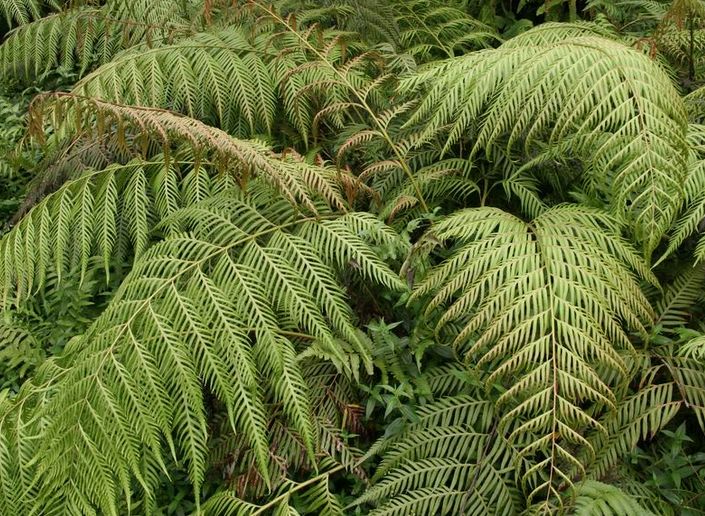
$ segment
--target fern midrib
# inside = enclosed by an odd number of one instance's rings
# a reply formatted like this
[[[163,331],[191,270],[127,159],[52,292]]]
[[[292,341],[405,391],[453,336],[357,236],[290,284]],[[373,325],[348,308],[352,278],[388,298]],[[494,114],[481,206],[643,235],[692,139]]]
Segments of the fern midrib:
[[[553,378],[552,395],[552,403],[551,416],[552,420],[551,433],[551,457],[549,478],[547,484],[545,504],[549,503],[555,488],[553,487],[554,475],[556,468],[556,449],[558,437],[557,426],[558,426],[557,409],[557,405],[559,393],[558,376],[559,367],[557,360],[557,351],[558,345],[556,337],[556,331],[555,320],[556,320],[554,300],[556,296],[553,288],[552,267],[547,253],[548,249],[544,246],[542,237],[536,226],[529,222],[527,226],[534,236],[538,250],[538,257],[544,279],[543,283],[545,288],[548,292],[550,307],[549,311],[550,315],[551,347],[552,351],[551,364]]]

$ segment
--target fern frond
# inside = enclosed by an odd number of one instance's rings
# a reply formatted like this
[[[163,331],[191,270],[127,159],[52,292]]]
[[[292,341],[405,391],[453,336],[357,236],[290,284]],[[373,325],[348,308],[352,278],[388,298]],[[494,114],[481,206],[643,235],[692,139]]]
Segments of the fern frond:
[[[679,219],[675,223],[668,247],[660,261],[662,261],[672,254],[693,234],[700,231],[700,226],[705,218],[705,169],[705,126],[691,123],[688,134],[688,141],[690,149],[686,180],[684,184],[685,198],[685,207]],[[695,253],[696,259],[701,260],[705,257],[705,245],[701,239]]]
[[[331,310],[310,294],[299,256],[276,243],[290,239],[322,254],[315,266],[331,299],[341,299],[343,291],[334,266],[328,265],[328,252],[335,254],[336,265],[346,267],[353,258],[363,274],[398,290],[404,285],[375,255],[362,238],[387,239],[382,233],[360,237],[359,230],[374,231],[375,225],[363,215],[330,215],[320,220],[295,216],[282,224],[267,223],[256,206],[233,197],[217,198],[175,213],[171,220],[191,233],[177,233],[152,247],[139,259],[103,315],[67,349],[66,365],[37,413],[24,429],[1,428],[9,437],[18,430],[24,437],[38,430],[44,437],[35,441],[37,490],[32,492],[39,510],[53,497],[68,507],[96,507],[108,514],[115,514],[118,498],[131,499],[131,479],[135,479],[147,500],[154,495],[156,473],[163,470],[163,443],[188,465],[189,477],[197,494],[204,477],[207,433],[203,401],[202,382],[225,404],[233,430],[244,434],[264,478],[268,478],[267,410],[264,399],[272,397],[305,444],[312,461],[317,446],[310,398],[289,332],[306,334],[334,349],[333,335],[344,340],[352,335],[321,316]],[[39,371],[38,378],[55,366],[51,361]],[[32,395],[45,389],[38,384],[27,389]],[[21,392],[18,407],[27,401]],[[263,270],[262,259],[271,266]],[[340,366],[349,371],[350,363]]]
[[[575,206],[562,206],[548,210],[529,224],[499,210],[490,208],[462,210],[437,223],[418,247],[422,255],[447,242],[454,243],[450,257],[433,269],[416,288],[411,299],[425,299],[425,316],[437,319],[437,333],[451,322],[459,326],[450,336],[490,385],[501,381],[508,389],[499,399],[498,406],[502,411],[501,427],[508,435],[508,439],[519,447],[519,456],[532,463],[522,480],[529,488],[529,497],[559,497],[560,486],[571,483],[567,468],[582,467],[570,449],[582,449],[592,457],[596,451],[585,437],[592,432],[606,432],[598,417],[617,404],[613,389],[628,379],[628,367],[617,350],[631,351],[632,345],[623,325],[644,335],[654,315],[637,282],[638,277],[656,281],[647,267],[618,235],[616,223],[603,213]],[[615,373],[616,378],[597,373],[604,368]],[[583,404],[590,403],[592,408],[586,411]]]
[[[646,516],[654,516],[654,514],[642,507],[637,500],[617,487],[600,482],[589,480],[576,485],[573,493],[575,497],[573,510],[575,515],[584,516],[620,516],[630,514],[638,514]]]
[[[418,206],[419,201],[416,195],[416,186],[421,192],[426,202],[431,202],[450,199],[459,202],[467,201],[472,195],[479,193],[479,188],[471,176],[472,165],[469,161],[460,159],[448,159],[439,161],[415,171],[416,185],[405,184],[387,193],[385,197],[390,199],[382,209],[379,215],[388,220],[392,220],[401,212],[405,212],[408,217],[411,209]],[[381,194],[385,194],[384,190],[377,189]]]
[[[15,30],[0,46],[0,70],[6,78],[28,86],[48,72],[57,69],[68,71],[77,70],[79,77],[92,67],[112,60],[120,51],[148,41],[150,45],[169,40],[179,31],[188,31],[185,18],[171,8],[164,19],[150,23],[141,18],[122,18],[112,13],[111,4],[100,8],[82,7],[48,16]],[[167,4],[162,1],[156,4]]]
[[[34,20],[40,19],[44,15],[46,10],[58,10],[61,6],[60,2],[56,0],[0,0],[0,14],[6,22],[8,27],[13,27],[27,24]]]
[[[544,29],[525,33],[505,43],[497,49],[478,52],[432,65],[415,76],[401,82],[400,91],[428,90],[409,124],[423,122],[422,139],[444,137],[446,151],[467,135],[475,135],[472,152],[490,151],[493,145],[522,146],[530,157],[538,145],[559,145],[568,137],[573,143],[572,156],[583,160],[594,181],[601,182],[615,213],[631,221],[648,254],[654,249],[676,215],[681,203],[687,153],[685,108],[669,77],[647,57],[615,41],[593,36],[576,35],[577,30],[555,30],[556,37],[546,38],[555,32]]]
[[[374,64],[371,55],[359,55],[338,31],[329,30],[322,33],[321,38],[286,25],[287,31],[259,36],[252,36],[253,28],[249,26],[231,27],[214,32],[203,32],[169,45],[146,49],[139,47],[123,53],[82,79],[73,90],[75,94],[117,103],[170,109],[193,117],[238,136],[251,136],[257,134],[272,134],[274,125],[287,124],[307,142],[324,120],[342,128],[347,115],[363,108],[356,95],[371,102],[377,82],[366,75]]]
[[[87,172],[65,183],[60,189],[44,198],[0,242],[0,252],[5,258],[0,264],[0,277],[3,283],[3,305],[7,305],[13,296],[16,303],[42,286],[47,269],[52,266],[60,275],[77,266],[84,275],[90,257],[101,256],[107,273],[111,256],[141,256],[149,245],[158,224],[168,218],[177,210],[223,191],[237,189],[238,182],[253,194],[271,189],[270,181],[264,177],[273,171],[281,181],[293,187],[303,204],[316,212],[323,207],[318,200],[320,194],[334,208],[343,209],[345,203],[336,183],[341,174],[331,169],[310,166],[292,157],[280,159],[260,143],[236,140],[213,129],[196,124],[201,136],[210,140],[201,143],[218,145],[218,139],[238,153],[216,159],[226,159],[229,163],[215,166],[187,152],[176,152],[171,156],[155,155],[150,159],[135,159],[124,165],[114,165],[102,170]],[[316,261],[310,250],[296,242],[282,242],[299,255],[298,260],[316,293],[325,294],[325,283],[315,268]],[[330,299],[329,307],[336,321],[345,320],[341,299]],[[168,221],[161,230],[166,233],[179,226]],[[167,119],[178,124],[185,123],[178,117],[162,113]],[[270,200],[272,209],[282,209],[281,201]],[[297,207],[299,201],[289,197]]]
[[[656,306],[657,317],[655,323],[667,329],[673,329],[687,325],[691,318],[691,312],[697,303],[702,297],[702,290],[705,285],[705,268],[702,264],[687,268],[681,272],[665,290],[663,297],[659,300]]]
[[[618,461],[626,456],[642,440],[651,439],[671,421],[681,408],[683,403],[678,394],[675,383],[671,382],[645,386],[636,393],[620,402],[616,411],[608,414],[601,422],[607,431],[607,434],[596,434],[592,440],[592,447],[597,453],[587,468],[589,477],[595,479],[603,478]]]
[[[301,483],[289,482],[279,490],[283,492],[266,504],[259,506],[245,502],[237,497],[234,493],[225,491],[217,494],[210,498],[204,505],[205,514],[220,515],[249,515],[268,514],[273,508],[276,515],[296,515],[300,514],[293,508],[294,497],[298,503],[299,509],[303,509],[309,513],[325,516],[340,516],[344,514],[339,501],[329,488],[329,478],[342,468],[335,467]]]
[[[376,472],[373,485],[356,501],[355,505],[372,503],[379,506],[370,513],[376,515],[485,513],[512,514],[519,508],[518,493],[513,486],[513,451],[506,441],[491,433],[493,409],[488,402],[465,396],[448,396],[421,408],[420,420],[407,428],[402,434],[390,439],[383,439],[372,448],[375,453],[384,452],[382,462]]]
[[[215,164],[221,167],[234,166],[244,184],[251,175],[258,174],[280,191],[282,195],[294,203],[300,203],[314,212],[315,207],[306,192],[317,191],[336,208],[344,208],[344,201],[330,182],[336,175],[332,170],[308,165],[296,159],[273,159],[277,157],[266,151],[262,144],[235,139],[222,130],[207,125],[197,120],[160,109],[125,106],[69,94],[56,93],[39,97],[34,101],[29,124],[31,133],[42,140],[46,131],[45,124],[49,124],[62,134],[81,132],[99,135],[112,130],[123,136],[122,145],[127,150],[142,147],[143,151],[148,151],[151,142],[155,142],[163,147],[165,154],[174,143],[186,143],[197,153],[208,155]],[[136,134],[128,144],[124,135],[128,129]],[[299,169],[294,174],[291,167]]]
[[[444,57],[452,57],[469,51],[489,47],[493,44],[502,41],[494,28],[470,17],[466,12],[448,3],[431,0],[415,0],[407,1],[397,0],[393,2],[396,12],[396,21],[400,28],[399,51],[409,53],[422,63],[437,55]]]

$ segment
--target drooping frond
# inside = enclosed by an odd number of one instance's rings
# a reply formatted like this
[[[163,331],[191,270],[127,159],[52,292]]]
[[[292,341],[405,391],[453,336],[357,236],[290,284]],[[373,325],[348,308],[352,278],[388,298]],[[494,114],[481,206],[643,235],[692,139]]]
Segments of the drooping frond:
[[[692,124],[689,126],[688,141],[690,149],[686,180],[684,185],[685,197],[685,207],[681,216],[675,224],[668,247],[661,260],[663,260],[674,253],[685,241],[689,237],[697,232],[701,232],[701,228],[705,215],[705,126]],[[702,260],[705,256],[705,240],[701,239],[695,251],[696,260]]]
[[[571,483],[570,469],[584,469],[573,450],[582,450],[591,457],[596,453],[586,436],[594,432],[606,432],[598,417],[617,405],[614,390],[630,378],[628,364],[619,352],[633,350],[627,330],[644,334],[654,315],[637,281],[638,277],[656,281],[634,250],[619,237],[616,222],[601,212],[575,206],[564,206],[550,209],[528,224],[503,211],[491,208],[462,210],[437,223],[417,247],[421,256],[428,255],[436,246],[452,242],[452,255],[432,269],[415,290],[412,299],[426,299],[424,316],[437,320],[437,333],[448,335],[490,385],[500,382],[508,388],[498,401],[502,431],[519,450],[519,456],[531,464],[522,476],[530,499],[558,497],[563,487]]]
[[[351,178],[346,182],[345,175],[320,167],[310,166],[287,154],[274,155],[261,143],[233,138],[224,131],[207,125],[197,120],[160,109],[125,106],[73,95],[57,93],[35,99],[29,121],[30,133],[40,141],[44,139],[48,126],[53,128],[61,135],[73,135],[77,133],[100,134],[115,132],[121,136],[120,143],[127,153],[141,150],[143,154],[147,154],[152,143],[160,145],[167,156],[172,145],[185,144],[191,147],[200,157],[207,158],[219,168],[233,167],[243,187],[250,176],[257,174],[294,204],[300,204],[315,213],[315,207],[309,196],[310,191],[319,192],[333,207],[344,208],[340,196],[331,186],[330,181],[342,180],[350,195],[355,195],[355,181]]]
[[[260,506],[247,502],[237,497],[235,493],[226,491],[217,494],[210,498],[204,506],[205,513],[215,516],[237,516],[265,514],[270,510],[279,515],[299,515],[302,510],[309,514],[315,514],[323,516],[343,516],[344,513],[339,499],[330,490],[330,477],[343,468],[339,466],[326,471],[311,479],[301,482],[288,482],[279,489],[280,493],[269,502]]]
[[[334,26],[349,31],[358,33],[362,38],[371,43],[377,43],[384,42],[396,46],[399,41],[399,27],[395,16],[394,3],[386,0],[325,0],[321,1],[301,0],[277,0],[274,4],[283,16],[293,16],[297,25],[309,27],[315,25],[326,27]]]
[[[652,438],[669,423],[683,406],[684,401],[679,394],[678,385],[674,382],[647,384],[636,393],[620,401],[616,410],[607,414],[600,422],[606,428],[606,433],[595,434],[591,440],[592,449],[595,453],[587,467],[588,478],[597,479],[604,478],[616,464],[632,451],[640,441]]]
[[[444,200],[466,201],[480,190],[471,175],[472,165],[470,161],[459,159],[448,159],[439,161],[415,171],[416,186],[403,181],[403,173],[400,179],[401,185],[386,193],[385,184],[394,178],[386,171],[387,176],[373,186],[375,190],[388,199],[381,211],[381,216],[386,219],[391,220],[396,218],[400,212],[405,212],[408,216],[411,209],[418,207],[419,203],[416,188],[421,191],[425,200],[429,202]],[[369,174],[363,174],[360,178],[364,178]]]
[[[473,18],[456,2],[445,2],[437,0],[327,0],[323,2],[314,2],[302,0],[284,0],[277,3],[283,14],[293,14],[298,24],[309,25],[316,23],[327,25],[332,24],[344,29],[356,32],[366,41],[373,44],[387,43],[398,53],[411,55],[419,62],[426,62],[434,58],[447,57],[490,46],[501,40],[495,29]]]
[[[204,386],[225,405],[233,431],[244,435],[263,477],[268,479],[267,398],[279,408],[303,441],[306,452],[313,460],[317,438],[310,399],[292,339],[304,335],[335,358],[341,370],[352,370],[345,347],[357,353],[363,365],[371,363],[366,345],[357,338],[338,273],[353,264],[362,278],[390,289],[404,289],[404,284],[374,255],[370,243],[398,246],[395,236],[373,217],[363,214],[304,217],[291,212],[277,224],[268,207],[229,194],[180,210],[169,219],[189,232],[176,233],[150,248],[137,262],[102,316],[68,347],[64,359],[46,362],[14,401],[4,403],[0,420],[0,448],[5,456],[0,476],[3,482],[18,477],[17,468],[27,467],[27,446],[35,458],[31,473],[23,472],[21,478],[34,477],[20,498],[22,505],[47,514],[57,507],[73,512],[92,512],[94,506],[106,514],[117,514],[119,499],[131,500],[133,481],[147,503],[151,503],[167,450],[186,465],[197,496],[204,477],[208,431],[203,396]]]
[[[657,326],[672,330],[687,325],[692,317],[692,311],[703,296],[703,287],[705,287],[705,265],[701,264],[687,268],[680,273],[665,290],[655,307],[657,316],[655,322]]]
[[[705,85],[695,90],[683,98],[692,122],[702,124],[705,120]]]
[[[400,90],[428,90],[410,123],[422,123],[422,140],[443,136],[446,150],[469,137],[473,154],[491,151],[493,145],[522,146],[527,157],[570,138],[569,156],[583,161],[595,189],[609,200],[613,212],[631,221],[648,254],[656,247],[680,207],[687,153],[685,108],[668,75],[646,56],[615,41],[585,34],[579,28],[551,31],[540,28],[512,39],[497,49],[477,52],[433,65],[401,84]]]
[[[270,448],[268,469],[270,474],[269,483],[262,476],[257,466],[256,457],[248,447],[243,435],[233,433],[227,418],[220,418],[219,427],[209,446],[212,451],[209,457],[210,464],[217,464],[217,472],[226,478],[224,490],[210,498],[206,506],[211,506],[221,499],[230,503],[234,500],[276,504],[273,493],[296,493],[297,500],[307,489],[291,479],[316,476],[323,470],[329,473],[346,470],[346,474],[363,481],[367,480],[365,472],[359,465],[362,461],[362,452],[353,447],[346,437],[347,432],[361,432],[362,425],[354,379],[343,374],[331,363],[318,360],[303,359],[300,353],[298,358],[310,397],[317,445],[315,461],[310,458],[306,449],[306,443],[281,414],[276,411],[268,423]],[[300,340],[303,345],[305,338],[292,336],[293,340]],[[326,498],[326,494],[316,488],[313,490]],[[304,348],[305,355],[315,342]],[[322,499],[305,495],[311,501]]]
[[[488,47],[502,40],[492,27],[472,18],[462,8],[454,7],[453,2],[443,2],[436,0],[393,0],[393,4],[396,12],[396,21],[400,28],[400,39],[399,51],[409,53],[420,62],[426,62],[435,56],[444,57],[452,57],[469,51]]]
[[[150,46],[164,42],[188,30],[187,22],[181,9],[173,9],[174,3],[162,0],[151,3],[149,9],[136,9],[137,3],[129,10],[110,3],[100,8],[80,7],[48,16],[15,30],[0,46],[0,71],[5,79],[28,85],[50,71],[62,70],[68,72],[75,70],[81,75],[94,66],[110,61],[118,52],[144,42]],[[155,18],[154,13],[162,13],[164,19]],[[164,11],[165,4],[171,7]]]
[[[193,151],[180,151],[169,155],[155,154],[148,159],[138,158],[124,165],[113,165],[101,170],[86,172],[70,180],[35,206],[0,242],[0,276],[2,283],[3,305],[17,302],[42,286],[46,272],[51,266],[61,275],[77,266],[83,275],[92,256],[101,257],[107,272],[112,256],[142,255],[152,239],[156,225],[169,218],[176,210],[238,186],[254,197],[266,198],[266,192],[283,195],[284,199],[271,197],[272,206],[296,207],[316,213],[327,206],[345,210],[344,189],[355,184],[353,177],[346,183],[345,175],[325,167],[309,165],[293,157],[278,157],[262,144],[252,141],[236,140],[205,126],[196,124],[213,145],[226,154],[216,154],[215,164],[207,159],[208,155],[193,157]],[[163,233],[179,226],[166,222],[159,230]],[[172,122],[183,123],[181,117],[160,113]]]
[[[121,55],[79,82],[74,90],[76,94],[117,103],[170,109],[193,117],[237,135],[248,134],[269,133],[273,125],[277,107],[277,84],[267,63],[276,51],[272,50],[269,57],[253,48],[243,30],[230,29],[216,33],[201,33],[177,43],[146,50],[140,49]]]
[[[86,77],[75,86],[74,93],[116,103],[164,108],[183,113],[239,136],[272,133],[275,124],[286,124],[308,141],[324,121],[330,121],[337,127],[342,127],[345,112],[364,109],[356,95],[367,100],[377,83],[366,76],[364,69],[373,63],[369,56],[355,56],[337,31],[325,31],[320,39],[311,31],[301,33],[286,25],[274,29],[284,32],[253,37],[248,27],[231,27],[215,32],[203,32],[173,44],[146,50],[140,48],[124,53]]]

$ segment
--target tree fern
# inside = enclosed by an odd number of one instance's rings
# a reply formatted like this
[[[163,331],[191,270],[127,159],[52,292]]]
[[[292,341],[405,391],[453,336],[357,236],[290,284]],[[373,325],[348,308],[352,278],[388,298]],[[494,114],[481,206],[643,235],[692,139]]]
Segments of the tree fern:
[[[634,349],[621,323],[643,335],[654,315],[635,278],[655,279],[629,246],[617,236],[615,223],[602,213],[575,207],[562,207],[547,211],[529,224],[501,211],[489,208],[460,211],[438,223],[418,247],[422,257],[446,241],[455,244],[450,258],[433,269],[414,291],[413,298],[427,299],[424,316],[436,318],[439,335],[450,322],[456,323],[449,337],[482,374],[488,385],[499,381],[508,387],[497,403],[503,415],[500,428],[519,450],[517,455],[531,464],[522,476],[530,498],[557,496],[564,485],[571,483],[569,469],[581,466],[571,449],[583,449],[592,456],[596,452],[585,436],[592,432],[606,432],[596,417],[615,406],[615,389],[628,378],[629,367],[618,351]],[[582,408],[587,401],[593,406],[589,411]],[[602,370],[612,371],[613,375],[599,374]]]
[[[613,212],[631,220],[648,253],[654,249],[674,218],[681,203],[687,150],[685,108],[667,75],[645,56],[614,41],[586,35],[584,28],[562,28],[558,30],[538,29],[518,36],[495,50],[479,52],[431,66],[414,77],[402,82],[402,89],[424,88],[428,91],[410,123],[422,123],[422,137],[427,139],[443,135],[447,151],[468,134],[472,135],[472,154],[478,154],[484,147],[489,153],[496,142],[511,146],[521,143],[529,157],[540,145],[560,145],[564,139],[571,137],[573,157],[584,160],[594,188],[609,199]]]
[[[705,381],[702,324],[703,133],[701,39],[705,11],[702,0],[547,1],[387,0],[252,0],[122,0],[57,2],[0,0],[5,36],[0,46],[5,143],[0,178],[0,312],[0,514],[19,514],[507,514],[672,514],[703,509],[697,470],[705,463],[698,441],[705,429]]]
[[[190,478],[197,492],[204,476],[206,432],[201,381],[226,405],[233,429],[246,435],[263,475],[267,479],[266,397],[273,397],[304,441],[311,458],[316,447],[309,395],[296,360],[296,349],[289,332],[306,334],[332,355],[339,349],[338,336],[364,357],[365,347],[355,337],[334,271],[354,259],[362,275],[391,289],[402,288],[402,284],[373,254],[358,232],[363,228],[376,238],[391,239],[375,221],[361,215],[329,216],[321,220],[295,216],[277,225],[264,218],[256,205],[230,197],[195,205],[175,214],[173,219],[186,225],[192,233],[178,233],[151,248],[140,259],[103,315],[73,344],[61,364],[52,362],[42,367],[35,378],[3,412],[3,449],[18,456],[5,462],[4,479],[16,477],[11,465],[27,466],[21,449],[12,447],[13,438],[34,440],[35,431],[43,437],[34,452],[38,459],[33,495],[23,502],[47,512],[54,503],[75,511],[94,506],[109,514],[117,513],[117,497],[130,498],[132,478],[150,502],[164,451],[162,444],[188,464]],[[312,297],[310,288],[316,280],[336,305],[321,305],[324,296]],[[17,409],[32,407],[44,422],[38,426]],[[41,378],[52,379],[58,366],[65,371],[53,381],[45,399]],[[344,356],[339,355],[340,368],[351,369]],[[101,465],[97,472],[87,458]],[[23,428],[11,430],[21,420]]]

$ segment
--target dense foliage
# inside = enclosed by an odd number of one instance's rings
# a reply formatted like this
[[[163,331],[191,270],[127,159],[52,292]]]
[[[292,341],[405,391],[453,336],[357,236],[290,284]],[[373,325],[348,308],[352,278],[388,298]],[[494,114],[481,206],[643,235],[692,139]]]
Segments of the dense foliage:
[[[469,514],[691,515],[705,513],[705,249],[705,6],[702,0],[104,0],[0,0],[0,385],[0,514],[212,515]]]

